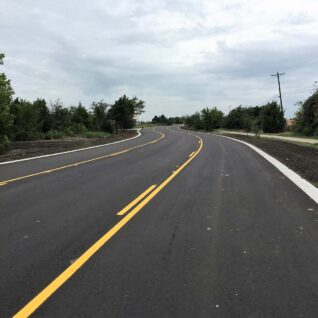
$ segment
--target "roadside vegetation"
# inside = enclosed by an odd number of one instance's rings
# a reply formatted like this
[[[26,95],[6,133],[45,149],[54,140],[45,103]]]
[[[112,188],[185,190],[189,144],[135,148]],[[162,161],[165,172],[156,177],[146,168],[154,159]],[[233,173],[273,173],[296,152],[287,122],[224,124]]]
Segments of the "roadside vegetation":
[[[276,102],[272,102],[263,106],[247,107],[239,106],[231,110],[228,115],[225,116],[222,111],[218,110],[216,107],[210,108],[205,108],[200,112],[198,112],[190,116],[185,117],[184,122],[187,127],[197,130],[201,130],[212,131],[216,129],[222,128],[234,130],[241,130],[258,134],[262,131],[266,133],[278,133],[284,129],[285,123],[284,112],[280,110],[280,108]]]
[[[245,107],[241,105],[233,109],[226,115],[216,107],[211,108],[207,107],[191,115],[180,117],[172,117],[168,118],[163,115],[159,116],[155,116],[152,120],[153,124],[167,125],[176,124],[184,124],[188,129],[211,131],[218,129],[226,130],[243,131],[248,133],[252,131],[257,137],[260,133],[277,134],[299,137],[318,137],[318,90],[304,102],[297,102],[298,110],[294,117],[288,125],[283,112],[275,100],[262,106],[251,106]]]
[[[162,114],[163,115],[158,116],[154,116],[151,122],[152,124],[157,125],[165,125],[182,124],[183,122],[183,121],[181,117],[171,117],[167,118],[166,116]]]
[[[114,104],[109,104],[102,100],[93,102],[88,108],[81,103],[75,106],[66,106],[59,100],[48,104],[45,99],[39,98],[34,101],[29,101],[19,98],[14,98],[14,91],[10,81],[4,73],[0,73],[0,154],[4,154],[9,150],[10,142],[15,141],[49,140],[54,139],[60,139],[67,137],[102,138],[106,137],[112,134],[117,134],[119,130],[125,130],[134,127],[136,116],[144,112],[145,102],[135,97],[131,98],[124,95],[114,102]],[[0,64],[3,64],[4,54],[0,53]]]

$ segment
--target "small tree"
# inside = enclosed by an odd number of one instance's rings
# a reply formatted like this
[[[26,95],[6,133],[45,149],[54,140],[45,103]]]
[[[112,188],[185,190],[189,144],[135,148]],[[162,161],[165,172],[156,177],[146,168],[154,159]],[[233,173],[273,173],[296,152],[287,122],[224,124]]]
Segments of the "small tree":
[[[160,120],[158,116],[156,114],[152,119],[152,123],[155,124],[159,124],[160,122]]]
[[[9,147],[9,143],[7,135],[11,123],[11,119],[9,111],[9,108],[14,92],[12,88],[11,83],[4,73],[0,73],[0,154],[5,153]],[[0,64],[3,64],[3,60],[5,56],[3,53],[0,53]]]
[[[247,134],[248,136],[248,133],[252,131],[252,127],[253,121],[251,117],[246,113],[245,113],[242,119],[243,121],[243,128]]]
[[[125,129],[132,128],[135,124],[136,116],[141,114],[144,110],[145,105],[143,101],[136,98],[138,97],[130,98],[125,95],[117,100],[111,107],[109,113],[111,119],[115,121],[116,134],[119,128]]]
[[[90,127],[91,122],[91,118],[89,113],[85,107],[80,103],[79,103],[77,107],[71,107],[70,112],[72,125],[72,130],[76,133],[81,133]]]
[[[16,98],[10,105],[10,114],[13,120],[12,125],[10,131],[11,138],[13,138],[16,140],[28,140],[37,139],[38,125],[40,118],[40,110],[34,107],[33,103],[27,101],[19,98]]]
[[[274,101],[263,106],[261,112],[261,118],[262,128],[263,132],[268,133],[276,133],[280,132],[284,129],[286,122],[284,116],[284,112],[283,112],[275,101]]]
[[[47,106],[46,100],[44,99],[37,98],[33,103],[33,107],[36,112],[38,112],[39,116],[39,119],[37,125],[37,130],[43,133],[46,133],[51,129],[52,121],[50,112]]]
[[[64,107],[63,106],[60,100],[58,100],[52,104],[51,105],[52,128],[53,129],[62,132],[67,128],[71,127],[71,115],[69,109]]]
[[[113,127],[111,123],[111,121],[108,117],[108,113],[107,111],[109,107],[109,105],[102,100],[98,101],[100,102],[93,102],[91,106],[91,110],[92,116],[93,127],[95,130],[108,132],[112,133],[113,129]]]

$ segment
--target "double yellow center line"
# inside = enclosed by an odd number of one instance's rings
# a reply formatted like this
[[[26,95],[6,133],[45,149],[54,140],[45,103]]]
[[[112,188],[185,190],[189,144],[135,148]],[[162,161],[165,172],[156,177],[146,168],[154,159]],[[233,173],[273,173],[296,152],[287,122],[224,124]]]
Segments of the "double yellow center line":
[[[202,149],[203,145],[202,139],[198,135],[190,134],[199,139],[199,146],[193,155],[157,187],[153,185],[150,187],[122,210],[117,215],[122,215],[129,211],[134,206],[134,208],[107,232],[95,243],[89,248],[73,263],[58,276],[46,287],[27,304],[17,313],[12,318],[24,318],[28,317],[33,313],[53,294],[68,280],[100,249],[122,228],[150,201],[169,183],[199,154]],[[141,199],[142,201],[138,203]]]
[[[118,211],[117,215],[121,216],[125,214],[127,212],[140,201],[152,191],[156,186],[157,185],[152,185],[145,191],[141,194],[134,200],[119,212]]]

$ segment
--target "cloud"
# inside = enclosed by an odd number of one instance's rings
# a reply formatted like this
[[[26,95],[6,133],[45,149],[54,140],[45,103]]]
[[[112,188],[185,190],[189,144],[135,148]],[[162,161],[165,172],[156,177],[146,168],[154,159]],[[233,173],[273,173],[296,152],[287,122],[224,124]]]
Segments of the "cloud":
[[[0,15],[0,26],[1,50],[6,54],[5,64],[2,68],[11,79],[17,95],[26,98],[46,97],[49,101],[60,98],[67,104],[75,104],[80,100],[88,106],[92,100],[103,98],[110,103],[123,94],[135,95],[147,101],[147,112],[143,118],[150,119],[154,114],[178,115],[189,114],[208,105],[217,105],[226,112],[229,105],[252,105],[261,104],[277,97],[277,83],[270,74],[278,71],[287,73],[282,79],[283,96],[287,115],[291,117],[295,110],[294,103],[307,97],[317,76],[315,71],[318,65],[318,22],[314,13],[318,11],[318,3],[314,0],[283,0],[279,1],[233,0],[225,1],[193,0],[157,1],[109,0],[75,1],[3,0]]]

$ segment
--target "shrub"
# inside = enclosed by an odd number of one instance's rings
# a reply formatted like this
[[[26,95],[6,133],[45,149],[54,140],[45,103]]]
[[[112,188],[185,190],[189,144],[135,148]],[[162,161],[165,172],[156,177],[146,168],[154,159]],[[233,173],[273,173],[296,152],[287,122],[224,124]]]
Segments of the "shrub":
[[[74,123],[73,125],[72,123],[71,130],[73,131],[73,135],[76,134],[81,134],[85,132],[86,130],[87,132],[87,130],[86,126],[80,123]]]
[[[40,132],[34,131],[20,131],[15,134],[14,139],[16,141],[25,141],[38,140],[45,139],[45,134]]]
[[[0,155],[5,154],[9,149],[10,144],[9,140],[6,135],[0,135]]]
[[[44,138],[48,140],[57,139],[62,139],[60,138],[64,137],[64,133],[60,131],[54,130],[49,130],[46,134],[46,138]]]
[[[100,131],[88,131],[84,133],[83,136],[87,138],[102,138],[106,137],[110,135],[111,134]]]
[[[303,129],[302,133],[307,136],[310,136],[314,134],[314,131],[312,127],[307,126]]]

